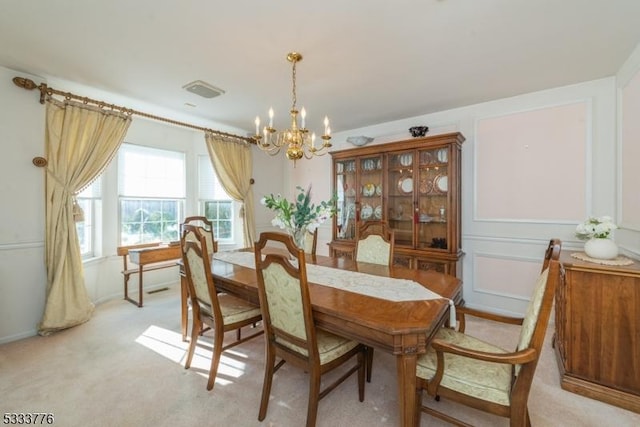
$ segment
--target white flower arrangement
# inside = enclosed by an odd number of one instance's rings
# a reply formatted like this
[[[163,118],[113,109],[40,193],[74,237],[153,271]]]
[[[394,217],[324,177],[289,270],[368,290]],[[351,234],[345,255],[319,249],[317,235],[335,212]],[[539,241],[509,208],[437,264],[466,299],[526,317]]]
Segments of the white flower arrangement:
[[[291,202],[284,198],[279,194],[275,196],[271,194],[261,199],[261,204],[274,211],[276,215],[272,221],[272,225],[286,230],[293,233],[306,229],[310,232],[314,232],[319,226],[333,216],[335,212],[335,196],[327,201],[323,201],[318,205],[311,204],[311,186],[306,191],[301,187],[297,187],[299,193],[295,199],[295,203]]]
[[[582,223],[577,225],[575,235],[582,240],[587,240],[593,238],[610,238],[612,231],[618,228],[610,216],[603,216],[599,217],[590,217]]]

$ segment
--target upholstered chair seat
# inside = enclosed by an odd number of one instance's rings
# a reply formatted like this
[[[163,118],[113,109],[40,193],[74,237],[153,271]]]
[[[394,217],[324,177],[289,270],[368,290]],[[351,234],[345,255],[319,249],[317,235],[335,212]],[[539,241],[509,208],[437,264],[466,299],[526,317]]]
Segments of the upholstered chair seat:
[[[347,353],[358,346],[358,343],[345,338],[317,328],[316,333],[318,351],[321,365],[325,364]],[[276,336],[276,342],[306,356],[308,355],[307,350],[303,348],[284,340],[279,340]]]
[[[470,396],[492,401],[504,405],[509,405],[511,384],[511,366],[507,364],[492,363],[456,355],[448,355],[445,359],[444,375],[441,382],[442,386]],[[442,328],[434,338],[443,340],[451,344],[478,351],[494,353],[507,353],[507,351],[484,341],[448,328]],[[417,375],[422,378],[432,378],[435,374],[437,367],[436,353],[431,347],[428,352],[422,355],[418,360]]]
[[[557,239],[552,239],[547,248],[541,272],[534,287],[534,291],[524,317],[518,318],[485,312],[465,307],[456,307],[456,313],[459,318],[458,330],[443,328],[438,331],[426,353],[418,357],[416,372],[417,380],[418,409],[431,415],[456,425],[469,425],[443,412],[431,406],[422,406],[423,389],[439,401],[441,397],[510,419],[510,427],[531,427],[531,422],[527,405],[528,396],[543,344],[548,322],[561,272],[559,261],[561,242]],[[519,339],[514,351],[509,351],[471,335],[465,333],[465,315],[515,325],[521,325]]]

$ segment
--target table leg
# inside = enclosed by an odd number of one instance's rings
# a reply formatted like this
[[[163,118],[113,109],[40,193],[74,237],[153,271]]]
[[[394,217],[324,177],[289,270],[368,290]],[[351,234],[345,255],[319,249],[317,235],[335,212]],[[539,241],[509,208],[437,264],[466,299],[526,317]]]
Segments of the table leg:
[[[184,274],[181,273],[180,283],[181,287],[181,324],[182,338],[183,342],[187,342],[188,317],[188,301],[187,303],[188,295],[188,286],[186,282],[187,280]]]
[[[143,305],[143,265],[139,265],[139,294],[138,307],[142,307]]]
[[[414,427],[416,422],[416,394],[415,390],[416,386],[416,376],[417,354],[414,353],[410,354],[400,354],[396,356],[399,399],[400,421],[400,426],[405,427]]]

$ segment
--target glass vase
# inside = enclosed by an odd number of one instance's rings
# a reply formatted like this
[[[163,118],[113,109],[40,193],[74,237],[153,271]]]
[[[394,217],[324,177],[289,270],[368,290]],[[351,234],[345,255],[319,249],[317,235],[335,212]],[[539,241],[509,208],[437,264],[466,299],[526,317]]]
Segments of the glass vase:
[[[304,252],[305,248],[306,236],[306,231],[307,233],[306,227],[302,227],[304,228],[296,229],[292,229],[288,230],[289,233],[292,237],[297,247],[303,250]]]
[[[585,243],[584,247],[584,251],[586,254],[588,256],[595,259],[601,259],[605,260],[617,258],[618,254],[618,247],[616,243],[612,240],[608,238],[592,238]]]

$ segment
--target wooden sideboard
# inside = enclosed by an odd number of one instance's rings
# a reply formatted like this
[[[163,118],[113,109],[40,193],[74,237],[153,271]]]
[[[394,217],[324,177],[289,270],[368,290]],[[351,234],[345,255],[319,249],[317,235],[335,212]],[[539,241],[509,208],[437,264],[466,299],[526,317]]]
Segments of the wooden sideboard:
[[[561,376],[561,385],[563,389],[640,413],[640,261],[635,260],[632,266],[609,266],[585,262],[572,257],[568,251],[561,255],[561,262],[564,268],[564,277],[558,287],[556,298],[556,330],[554,345]]]

